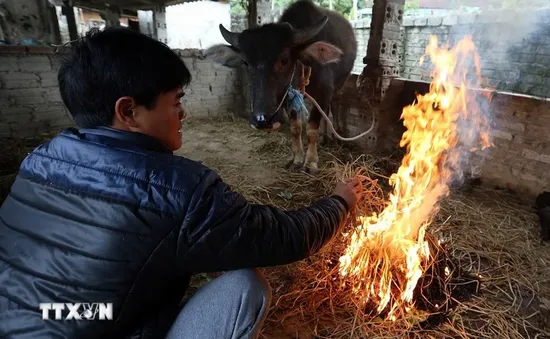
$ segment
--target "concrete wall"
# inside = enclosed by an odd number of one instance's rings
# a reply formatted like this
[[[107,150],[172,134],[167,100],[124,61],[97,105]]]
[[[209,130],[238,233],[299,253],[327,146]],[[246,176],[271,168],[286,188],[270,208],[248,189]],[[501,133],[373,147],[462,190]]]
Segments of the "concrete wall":
[[[44,133],[56,132],[63,128],[73,124],[71,119],[60,97],[57,80],[57,73],[61,55],[54,53],[53,49],[45,47],[0,46],[0,137],[26,137]],[[229,112],[237,112],[242,110],[242,85],[241,76],[238,71],[232,70],[197,59],[198,50],[176,50],[189,68],[194,78],[182,102],[191,116],[203,116],[221,114]]]
[[[419,60],[424,53],[430,35],[436,35],[440,43],[453,45],[466,35],[472,36],[481,59],[482,76],[488,79],[487,85],[498,90],[550,98],[550,73],[548,69],[550,65],[550,21],[546,20],[550,14],[550,9],[543,9],[536,11],[491,11],[480,14],[470,14],[416,18],[405,17],[402,29],[402,40],[398,49],[401,59],[400,65],[401,77],[418,81],[429,79],[429,63],[423,66],[419,66]],[[370,32],[370,20],[354,22],[356,35],[359,42],[359,49],[353,73],[360,74],[364,66],[362,60],[365,55]]]

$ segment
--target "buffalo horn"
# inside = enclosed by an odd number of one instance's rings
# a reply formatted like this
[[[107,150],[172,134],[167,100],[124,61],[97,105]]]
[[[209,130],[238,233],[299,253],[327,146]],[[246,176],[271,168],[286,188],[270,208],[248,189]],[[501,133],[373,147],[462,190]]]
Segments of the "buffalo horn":
[[[294,32],[293,39],[293,43],[296,44],[301,44],[311,39],[320,32],[323,27],[324,27],[328,20],[328,16],[324,16],[323,18],[316,23],[311,26],[310,27],[299,30],[295,30]]]
[[[221,33],[223,37],[228,43],[234,47],[238,48],[238,41],[239,33],[236,33],[228,31],[221,23],[219,26],[219,28]]]

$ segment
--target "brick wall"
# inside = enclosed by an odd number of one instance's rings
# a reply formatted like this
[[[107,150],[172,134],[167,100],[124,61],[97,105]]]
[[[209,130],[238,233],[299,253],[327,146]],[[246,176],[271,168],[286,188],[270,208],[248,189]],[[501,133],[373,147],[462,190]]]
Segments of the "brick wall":
[[[53,49],[45,47],[0,46],[0,137],[25,137],[43,133],[55,132],[65,127],[73,125],[72,121],[61,99],[58,88],[57,75],[61,55],[54,53]],[[203,116],[242,110],[242,86],[241,77],[238,71],[232,70],[201,60],[197,58],[199,52],[195,50],[176,50],[191,71],[193,80],[182,102],[191,116]]]
[[[541,100],[523,95],[509,94],[496,92],[490,104],[491,111],[494,147],[487,153],[487,158],[483,164],[483,173],[482,178],[488,183],[535,195],[545,190],[550,192],[550,136],[547,125],[550,120],[550,100]]]
[[[57,85],[56,73],[58,68],[60,55],[54,55],[52,49],[40,47],[4,46],[0,48],[0,137],[27,137],[42,133],[47,133],[71,125],[72,122],[62,102]]]
[[[195,49],[177,50],[177,51],[191,72],[193,79],[182,102],[188,113],[193,116],[212,116],[229,113],[238,114],[245,108],[242,74],[240,69],[231,69],[209,61],[199,59],[200,51]]]
[[[481,59],[482,76],[488,79],[487,85],[498,90],[550,98],[550,75],[548,71],[550,63],[550,22],[546,19],[550,13],[550,8],[534,11],[489,11],[482,14],[469,14],[419,18],[405,17],[402,28],[402,41],[398,52],[401,57],[400,67],[401,77],[414,80],[429,79],[429,62],[421,67],[419,61],[425,50],[430,35],[436,35],[440,43],[453,45],[466,35],[472,36]],[[364,66],[363,62],[369,37],[370,27],[370,19],[354,23],[356,35],[359,41],[359,49],[353,73],[360,74]]]
[[[418,68],[418,60],[424,52],[430,34],[435,34],[444,42],[454,44],[465,35],[471,35],[475,43],[481,59],[482,76],[488,79],[487,85],[498,90],[532,95],[542,97],[550,97],[550,75],[547,71],[550,64],[550,22],[545,18],[550,14],[550,10],[530,12],[508,11],[490,12],[478,15],[472,15],[452,16],[440,18],[417,19],[405,23],[406,39],[404,54],[403,77],[414,79],[427,79],[426,67]]]
[[[477,173],[485,184],[502,188],[508,188],[528,196],[535,196],[543,190],[550,191],[550,136],[547,125],[550,120],[550,99],[542,99],[530,96],[496,91],[493,95],[492,100],[483,106],[491,120],[492,138],[494,146],[482,154],[472,157],[472,165],[482,172]],[[344,122],[343,135],[349,137],[357,135],[370,128],[373,115],[377,117],[378,124],[375,132],[354,142],[369,153],[395,150],[405,130],[400,117],[403,107],[412,103],[415,98],[415,93],[426,93],[430,87],[427,81],[400,79],[393,80],[380,107],[371,107],[361,98],[355,85],[358,76],[354,75],[348,79],[339,108],[340,121]],[[475,95],[475,91],[471,90],[470,95]]]

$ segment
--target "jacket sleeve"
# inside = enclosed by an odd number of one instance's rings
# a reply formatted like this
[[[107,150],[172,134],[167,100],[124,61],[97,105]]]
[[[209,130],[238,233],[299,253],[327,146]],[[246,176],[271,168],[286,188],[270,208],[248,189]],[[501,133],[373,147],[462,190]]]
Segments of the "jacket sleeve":
[[[340,197],[333,196],[320,199],[310,207],[292,211],[285,211],[272,206],[251,204],[240,194],[231,190],[213,170],[205,175],[194,192],[178,236],[177,257],[182,270],[192,273],[233,270],[244,268],[263,267],[288,264],[305,258],[315,253],[334,237],[343,225],[348,212],[346,202]]]

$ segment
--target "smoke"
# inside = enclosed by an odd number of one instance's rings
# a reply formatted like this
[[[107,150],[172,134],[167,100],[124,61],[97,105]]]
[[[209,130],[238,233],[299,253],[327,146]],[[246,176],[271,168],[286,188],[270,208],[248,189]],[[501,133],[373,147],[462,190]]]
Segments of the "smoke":
[[[524,76],[533,73],[529,67],[544,59],[537,59],[539,48],[547,43],[546,38],[550,32],[550,26],[543,18],[549,14],[550,10],[514,10],[490,11],[479,14],[474,24],[468,25],[457,25],[452,27],[450,35],[455,41],[465,36],[472,36],[480,56],[482,74],[489,81],[483,85],[499,90],[524,93],[531,91],[526,86],[522,86]],[[547,62],[540,66],[547,66]]]
[[[491,148],[484,148],[493,143],[495,131],[502,130],[499,125],[506,123],[498,113],[502,102],[495,106],[492,102],[492,90],[542,96],[550,96],[545,85],[546,71],[550,62],[550,23],[547,19],[550,13],[550,7],[537,9],[524,9],[485,11],[479,14],[469,23],[459,20],[457,25],[450,26],[448,31],[440,37],[439,46],[446,45],[451,49],[467,37],[471,37],[475,47],[475,54],[461,55],[457,63],[454,83],[458,84],[467,79],[467,88],[466,103],[459,114],[461,118],[457,121],[458,145],[447,153],[446,166],[452,170],[453,175],[449,182],[452,187],[460,186],[469,178],[479,177],[480,171],[491,152]],[[427,56],[425,62],[427,70],[432,70],[434,66]]]

